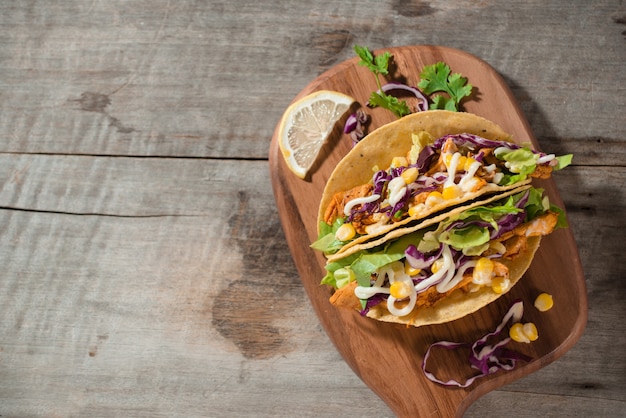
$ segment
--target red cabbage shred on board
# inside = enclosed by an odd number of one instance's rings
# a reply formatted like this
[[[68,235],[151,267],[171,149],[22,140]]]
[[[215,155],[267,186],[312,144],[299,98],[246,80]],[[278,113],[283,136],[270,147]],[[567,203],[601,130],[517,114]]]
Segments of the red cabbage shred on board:
[[[391,82],[382,86],[381,90],[385,93],[388,93],[399,90],[409,93],[414,96],[420,101],[416,107],[416,111],[428,111],[428,99],[418,88],[409,86],[405,84],[396,82]]]
[[[494,331],[485,335],[473,343],[462,343],[446,341],[440,341],[430,345],[425,354],[422,363],[422,369],[426,377],[433,382],[447,386],[455,386],[463,388],[470,386],[476,380],[502,370],[510,370],[514,369],[518,361],[528,362],[532,359],[530,357],[505,347],[510,342],[511,338],[507,336],[493,344],[488,344],[488,340],[499,337],[502,331],[509,321],[513,324],[521,320],[523,313],[523,302],[519,300],[514,302],[507,312],[498,326]],[[462,348],[470,347],[469,361],[471,368],[478,370],[479,374],[473,376],[462,382],[454,380],[443,381],[427,370],[427,362],[434,347],[439,347],[451,350]]]

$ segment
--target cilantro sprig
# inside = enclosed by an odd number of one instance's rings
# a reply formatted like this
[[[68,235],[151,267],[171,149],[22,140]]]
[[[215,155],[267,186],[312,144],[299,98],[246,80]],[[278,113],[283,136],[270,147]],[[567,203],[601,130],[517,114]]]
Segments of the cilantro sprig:
[[[371,107],[381,107],[389,110],[395,114],[398,118],[405,116],[412,112],[406,102],[401,100],[394,96],[386,94],[382,89],[380,75],[389,75],[389,64],[393,56],[390,52],[386,51],[379,55],[374,56],[368,48],[357,45],[355,45],[354,49],[356,53],[360,58],[359,65],[365,66],[374,73],[376,81],[379,90],[372,92],[368,102]]]
[[[448,96],[440,94],[431,97],[431,102],[430,109],[443,109],[453,111],[458,111],[458,107],[461,100],[471,94],[473,86],[467,82],[467,78],[458,73],[451,74],[451,70],[449,66],[443,62],[439,62],[425,67],[420,75],[420,81],[417,86],[426,94],[431,95],[436,92],[445,92]]]

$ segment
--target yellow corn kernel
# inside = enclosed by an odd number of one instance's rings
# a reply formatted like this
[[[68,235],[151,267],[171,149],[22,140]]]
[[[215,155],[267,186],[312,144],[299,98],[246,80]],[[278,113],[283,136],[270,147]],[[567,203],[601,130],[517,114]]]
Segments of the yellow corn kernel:
[[[458,170],[459,169],[464,167],[467,159],[465,156],[459,155],[456,166]],[[444,162],[447,167],[449,167],[452,161],[453,156],[459,153],[450,154],[452,153],[446,153],[444,157]]]
[[[531,341],[536,341],[538,338],[538,331],[534,323],[530,322],[523,325],[523,331],[527,338]]]
[[[335,238],[340,241],[347,241],[353,239],[356,234],[356,233],[355,229],[351,223],[345,223],[339,227],[335,233]]]
[[[391,167],[395,167],[394,168],[406,166],[408,165],[408,161],[407,161],[406,157],[395,157],[392,159],[391,166]]]
[[[542,293],[536,297],[534,304],[535,308],[542,312],[548,311],[548,310],[552,308],[554,303],[552,295],[546,293]]]
[[[509,335],[511,339],[517,342],[530,342],[530,341],[525,335],[523,331],[523,324],[519,323],[514,323],[509,330]]]
[[[410,167],[402,172],[401,175],[407,185],[413,183],[417,179],[419,172],[417,168],[415,167]]]
[[[528,343],[534,341],[538,339],[538,334],[536,326],[532,323],[528,323],[524,324],[520,323],[516,323],[511,326],[509,331],[509,335],[514,341]]]
[[[436,273],[443,267],[444,261],[441,257],[440,259],[438,259],[434,262],[433,263],[431,267],[431,271],[433,274]]]
[[[417,218],[421,216],[426,208],[424,202],[420,204],[414,206],[410,206],[408,212],[409,216],[413,218]]]
[[[404,265],[404,269],[405,273],[409,276],[414,276],[420,273],[421,269],[417,269],[413,267],[406,261],[405,261]]]
[[[457,185],[453,185],[445,187],[444,188],[442,192],[442,196],[444,200],[448,200],[453,199],[459,197],[462,193],[462,189]]]
[[[476,160],[475,159],[471,157],[467,157],[464,163],[463,167],[465,171],[469,171],[470,168],[472,164],[476,162]]]
[[[425,206],[431,207],[443,202],[444,200],[441,192],[437,191],[432,191],[434,192],[430,192],[425,202]]]
[[[409,297],[412,293],[411,285],[407,282],[403,281],[396,281],[390,285],[390,295],[397,299],[403,299]]]
[[[457,170],[458,170],[465,167],[467,162],[467,157],[463,156],[460,156],[458,160],[457,166]]]
[[[491,286],[493,291],[497,294],[501,294],[505,292],[509,287],[510,285],[510,280],[504,277],[496,277],[492,279]]]
[[[481,284],[485,285],[491,282],[492,277],[494,269],[494,264],[492,260],[485,257],[479,258],[475,267],[472,274],[472,281],[477,284]]]

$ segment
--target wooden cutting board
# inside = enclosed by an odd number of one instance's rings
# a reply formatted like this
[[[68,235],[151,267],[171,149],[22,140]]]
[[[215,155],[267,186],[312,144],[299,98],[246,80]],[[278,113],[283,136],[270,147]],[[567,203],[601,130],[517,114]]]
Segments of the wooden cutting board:
[[[587,304],[585,284],[576,244],[570,229],[560,229],[544,239],[533,263],[523,279],[505,296],[475,313],[451,323],[417,328],[385,323],[362,317],[356,312],[336,309],[327,302],[332,290],[319,284],[324,274],[324,256],[308,247],[317,238],[316,221],[319,203],[324,186],[335,165],[351,149],[351,139],[337,127],[330,140],[321,152],[312,172],[306,180],[299,179],[288,170],[281,155],[275,131],[271,144],[269,159],[273,187],[278,210],[289,247],[303,285],[325,330],[345,360],[359,377],[400,417],[445,417],[460,416],[479,396],[531,373],[562,356],[580,337],[586,324]],[[439,385],[426,379],[421,369],[422,359],[429,345],[440,340],[472,342],[496,327],[515,299],[522,299],[525,307],[524,320],[537,324],[540,338],[531,344],[510,343],[509,347],[533,357],[529,363],[521,363],[512,371],[501,371],[478,380],[471,386],[464,389]],[[505,82],[487,63],[463,51],[437,46],[409,46],[385,49],[393,54],[394,70],[386,81],[401,81],[414,86],[419,82],[419,74],[424,66],[443,61],[454,71],[463,74],[475,88],[473,96],[464,102],[464,110],[484,117],[498,124],[518,142],[531,142],[539,148],[528,123]],[[318,90],[334,90],[353,96],[371,117],[370,131],[396,119],[388,110],[365,108],[369,95],[377,88],[373,74],[359,64],[356,57],[332,68],[313,80],[294,100]],[[467,367],[467,351],[434,350],[429,360],[429,369],[445,379],[465,380],[476,372]],[[541,313],[532,306],[535,297],[543,291],[554,295],[555,305],[549,312]],[[564,208],[553,180],[534,182],[535,186],[545,188],[552,202]]]

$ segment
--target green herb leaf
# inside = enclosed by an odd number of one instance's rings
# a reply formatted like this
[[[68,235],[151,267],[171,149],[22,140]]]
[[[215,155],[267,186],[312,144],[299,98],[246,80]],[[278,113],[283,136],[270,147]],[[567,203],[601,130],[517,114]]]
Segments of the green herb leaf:
[[[394,96],[388,95],[382,91],[382,87],[380,79],[380,74],[385,75],[389,75],[389,64],[393,56],[390,52],[386,51],[380,55],[374,56],[368,48],[357,45],[355,45],[354,49],[356,53],[360,58],[359,65],[365,66],[374,73],[378,90],[372,93],[368,102],[371,107],[381,107],[391,111],[399,118],[412,113],[406,102],[400,100]]]
[[[385,75],[388,75],[389,72],[388,67],[390,59],[392,58],[392,54],[386,51],[381,55],[376,56],[374,61],[377,69],[378,73]]]
[[[409,106],[405,102],[400,100],[394,96],[388,95],[384,93],[372,92],[368,104],[373,107],[381,107],[391,111],[399,118],[407,115],[411,113]]]
[[[442,92],[447,93],[448,97],[443,96],[439,94],[431,97],[432,102],[430,108],[433,109],[444,109],[458,111],[458,107],[461,100],[471,94],[473,86],[467,82],[467,78],[463,77],[458,73],[451,74],[451,70],[449,66],[443,62],[439,62],[425,67],[420,75],[421,79],[417,86],[426,94],[431,95],[436,92]]]
[[[357,45],[355,45],[354,49],[357,54],[361,59],[359,65],[365,66],[372,71],[376,75],[380,74],[387,75],[389,62],[392,57],[392,54],[388,52],[385,52],[381,55],[374,57],[372,53],[368,48]]]

